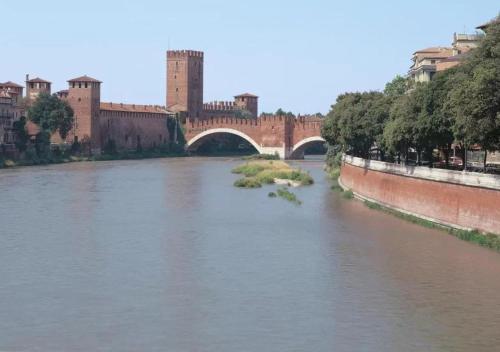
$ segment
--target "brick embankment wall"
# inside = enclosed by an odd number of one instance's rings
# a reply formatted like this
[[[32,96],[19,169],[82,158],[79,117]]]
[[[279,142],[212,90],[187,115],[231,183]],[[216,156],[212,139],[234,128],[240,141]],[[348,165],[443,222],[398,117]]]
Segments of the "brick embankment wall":
[[[382,205],[446,225],[466,229],[477,229],[484,232],[500,234],[500,176],[468,172],[453,171],[423,167],[410,167],[346,156],[345,155],[341,170],[340,182],[343,186],[352,190],[355,195]]]

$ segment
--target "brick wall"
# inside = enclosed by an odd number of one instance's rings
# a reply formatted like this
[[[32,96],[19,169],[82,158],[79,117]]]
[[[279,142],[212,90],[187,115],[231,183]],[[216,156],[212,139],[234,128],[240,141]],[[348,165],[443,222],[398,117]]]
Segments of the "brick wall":
[[[434,170],[423,167],[406,167],[386,163],[369,161],[357,158],[347,158],[342,165],[340,180],[343,185],[359,195],[392,208],[400,210],[441,223],[461,228],[473,229],[500,234],[500,176],[478,174],[444,170]]]
[[[167,126],[168,115],[163,113],[140,110],[136,111],[128,111],[116,109],[107,109],[105,108],[100,111],[101,144],[104,148],[109,140],[114,140],[117,150],[136,150],[140,144],[143,149],[152,148],[169,142],[169,134]]]

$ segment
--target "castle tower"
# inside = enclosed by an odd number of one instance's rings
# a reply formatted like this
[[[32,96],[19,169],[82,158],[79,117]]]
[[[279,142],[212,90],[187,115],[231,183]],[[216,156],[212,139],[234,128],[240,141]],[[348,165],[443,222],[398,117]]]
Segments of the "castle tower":
[[[166,100],[168,109],[175,112],[187,112],[187,117],[197,118],[202,117],[203,99],[203,62],[204,54],[200,51],[183,50],[181,51],[167,51],[167,93]]]
[[[27,73],[26,78],[26,96],[28,100],[28,101],[33,102],[37,98],[40,93],[45,93],[50,94],[51,92],[51,82],[45,80],[40,78],[29,79],[29,75]]]
[[[68,81],[69,87],[66,99],[74,111],[74,126],[68,138],[72,138],[67,142],[80,142],[89,148],[90,153],[95,154],[100,154],[100,123],[99,119],[100,111],[100,86],[102,82],[87,76],[82,76]]]
[[[253,118],[257,118],[258,114],[258,96],[248,93],[244,93],[246,94],[241,94],[234,97],[235,99],[235,103],[236,107],[240,109],[249,111],[252,115]]]

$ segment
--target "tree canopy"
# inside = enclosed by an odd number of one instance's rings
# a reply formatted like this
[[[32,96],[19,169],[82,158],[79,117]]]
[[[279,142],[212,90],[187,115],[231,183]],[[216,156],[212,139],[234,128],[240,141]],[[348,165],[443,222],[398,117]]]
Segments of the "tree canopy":
[[[491,24],[479,46],[468,53],[459,65],[436,74],[429,83],[413,84],[410,89],[407,78],[399,75],[385,85],[384,93],[375,92],[345,93],[339,96],[327,116],[322,131],[323,136],[331,146],[337,146],[337,150],[361,157],[370,157],[370,148],[376,148],[381,152],[382,160],[385,153],[393,158],[406,157],[410,150],[417,153],[417,160],[425,152],[431,161],[433,151],[437,149],[444,153],[447,161],[452,143],[467,147],[473,145],[489,151],[500,150],[500,21]]]
[[[73,125],[73,116],[74,114],[72,109],[68,103],[60,99],[56,95],[52,95],[45,93],[41,93],[29,109],[28,114],[29,119],[40,127],[44,132],[48,132],[51,134],[58,132],[62,139],[65,139],[68,133],[71,129]]]

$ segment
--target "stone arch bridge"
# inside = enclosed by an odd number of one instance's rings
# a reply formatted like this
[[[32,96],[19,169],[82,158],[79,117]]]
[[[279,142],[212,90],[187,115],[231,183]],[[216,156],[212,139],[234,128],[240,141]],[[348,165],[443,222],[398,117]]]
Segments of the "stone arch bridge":
[[[325,142],[321,135],[322,119],[316,117],[300,116],[296,117],[269,115],[263,115],[256,119],[240,119],[232,117],[216,117],[208,119],[198,119],[192,120],[188,119],[185,124],[185,137],[187,142],[186,146],[187,150],[194,151],[209,138],[219,134],[230,134],[237,135],[249,142],[260,154],[273,154],[278,153],[281,159],[299,159],[303,158],[305,149],[314,143]]]

